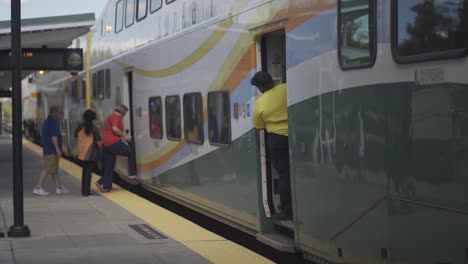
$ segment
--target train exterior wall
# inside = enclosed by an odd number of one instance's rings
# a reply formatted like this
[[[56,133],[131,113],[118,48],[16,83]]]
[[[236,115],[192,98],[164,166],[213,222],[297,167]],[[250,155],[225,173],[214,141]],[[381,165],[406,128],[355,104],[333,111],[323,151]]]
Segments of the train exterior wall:
[[[110,60],[104,61],[93,69],[93,73],[107,68],[111,69],[113,94],[110,99],[93,100],[92,104],[101,120],[111,113],[112,107],[123,97],[122,92],[124,85],[122,77],[126,72],[133,72],[133,86],[132,99],[135,143],[137,154],[138,172],[147,187],[184,201],[191,205],[239,224],[250,230],[260,231],[264,217],[260,192],[261,187],[257,131],[253,129],[250,118],[256,94],[249,81],[255,70],[255,46],[254,37],[249,30],[267,22],[287,6],[287,1],[276,1],[272,3],[261,3],[249,1],[237,1],[233,3],[225,2],[220,5],[228,8],[233,17],[221,15],[210,20],[202,27],[196,25],[187,31],[167,37],[163,40],[140,46],[137,50],[119,55]],[[178,95],[182,103],[184,94],[199,92],[203,94],[204,143],[200,145],[186,143],[183,137],[180,142],[168,140],[166,134],[162,140],[150,138],[148,99],[155,96],[161,96],[163,100],[168,96]],[[230,146],[220,147],[211,145],[208,139],[207,100],[208,92],[225,90],[230,94],[232,142]],[[117,35],[104,41],[113,41],[113,45],[105,45],[99,42],[99,36],[95,37],[96,42],[93,46],[93,54],[117,54],[122,44],[119,38],[125,37]],[[119,159],[117,170],[126,175],[126,166],[125,159]],[[182,3],[176,3],[168,8],[178,9]],[[234,114],[235,105],[239,106],[241,112]]]
[[[468,79],[464,73],[468,66],[466,58],[451,60],[399,65],[393,60],[390,39],[390,1],[379,1],[377,61],[373,67],[366,69],[342,71],[338,65],[337,44],[336,9],[312,18],[288,34],[288,87],[290,123],[290,142],[298,241],[302,251],[331,257],[339,263],[464,263],[468,232],[467,216],[468,208],[467,150],[468,144],[467,116],[468,104]],[[431,83],[421,84],[414,73],[433,68],[444,73],[444,79]]]

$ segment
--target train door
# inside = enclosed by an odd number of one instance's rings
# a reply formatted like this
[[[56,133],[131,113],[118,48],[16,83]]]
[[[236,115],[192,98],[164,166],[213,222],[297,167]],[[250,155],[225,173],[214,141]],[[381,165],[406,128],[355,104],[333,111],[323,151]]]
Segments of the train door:
[[[286,221],[276,220],[274,215],[281,213],[279,189],[279,176],[276,171],[272,166],[268,146],[265,142],[268,142],[268,134],[264,131],[260,131],[260,149],[262,172],[262,192],[265,212],[266,216],[273,219],[274,229],[269,232],[268,231],[262,234],[257,234],[257,239],[281,251],[288,252],[295,252],[294,231],[295,227],[293,221]],[[266,33],[262,35],[257,43],[257,61],[262,63],[257,66],[257,70],[262,70],[268,72],[277,84],[286,83],[286,34],[284,29]]]
[[[257,70],[267,71],[273,78],[276,83],[286,83],[286,65],[285,61],[286,57],[286,45],[285,32],[281,30],[263,35],[260,40],[257,47],[260,52],[257,55],[258,59],[261,63]],[[270,154],[266,143],[268,139],[268,133],[261,133],[261,146],[263,170],[266,177],[265,178],[264,197],[268,201],[268,205],[265,205],[268,210],[267,214],[281,213],[279,191],[279,176],[273,168],[269,158]]]
[[[129,110],[128,111],[127,115],[124,116],[123,120],[124,132],[131,135],[132,139],[133,139],[131,144],[135,152],[134,138],[133,121],[133,72],[128,71],[123,74],[123,83],[122,92],[121,103],[127,106]],[[121,156],[117,156],[118,162],[116,166],[116,170],[119,175],[129,176],[128,173],[128,158]]]

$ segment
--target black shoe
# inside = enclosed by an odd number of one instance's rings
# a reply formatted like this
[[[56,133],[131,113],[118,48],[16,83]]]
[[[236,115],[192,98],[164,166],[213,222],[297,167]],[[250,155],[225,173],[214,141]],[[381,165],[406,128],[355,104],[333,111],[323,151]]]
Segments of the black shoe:
[[[88,193],[82,193],[82,195],[83,197],[92,196],[96,195],[96,193],[92,191]]]

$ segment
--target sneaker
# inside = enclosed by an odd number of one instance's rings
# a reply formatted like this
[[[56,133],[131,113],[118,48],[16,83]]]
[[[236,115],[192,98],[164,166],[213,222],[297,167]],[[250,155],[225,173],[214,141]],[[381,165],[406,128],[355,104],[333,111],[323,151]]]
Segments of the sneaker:
[[[56,193],[59,194],[65,194],[70,192],[69,190],[62,185],[63,186],[61,186],[56,189]]]
[[[35,187],[33,191],[33,192],[35,195],[44,196],[48,195],[49,193],[44,190],[43,188],[39,187]]]

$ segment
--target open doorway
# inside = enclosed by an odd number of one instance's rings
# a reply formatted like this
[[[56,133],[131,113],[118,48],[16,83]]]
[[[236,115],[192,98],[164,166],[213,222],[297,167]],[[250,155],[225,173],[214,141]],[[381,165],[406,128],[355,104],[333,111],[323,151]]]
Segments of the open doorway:
[[[123,126],[125,131],[124,132],[128,134],[132,137],[132,141],[130,144],[136,155],[136,153],[134,126],[133,113],[134,115],[133,106],[133,72],[128,71],[123,74],[123,80],[122,97],[116,101],[123,104],[128,107],[128,112],[122,120]],[[128,173],[128,158],[123,156],[118,155],[117,158],[118,161],[116,165],[116,172],[123,176],[130,176]],[[124,177],[124,181],[128,179]]]
[[[286,35],[284,30],[272,31],[261,36],[257,44],[257,61],[261,61],[261,65],[257,65],[257,70],[262,70],[268,72],[276,83],[286,83]],[[268,140],[268,133],[261,132],[260,136],[261,160],[262,168],[264,208],[267,216],[281,213],[279,189],[279,177],[277,173],[273,168],[270,158],[270,153],[266,143]]]
[[[280,83],[286,83],[286,35],[284,30],[279,30],[263,35],[261,39],[261,66],[263,71],[267,71],[273,78],[275,82]]]

